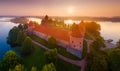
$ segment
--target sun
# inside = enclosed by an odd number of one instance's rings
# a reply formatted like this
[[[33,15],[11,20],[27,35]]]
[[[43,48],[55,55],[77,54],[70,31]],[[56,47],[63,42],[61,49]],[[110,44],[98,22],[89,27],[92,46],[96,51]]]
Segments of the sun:
[[[68,9],[68,13],[71,14],[75,11],[74,10],[73,7],[69,7]]]

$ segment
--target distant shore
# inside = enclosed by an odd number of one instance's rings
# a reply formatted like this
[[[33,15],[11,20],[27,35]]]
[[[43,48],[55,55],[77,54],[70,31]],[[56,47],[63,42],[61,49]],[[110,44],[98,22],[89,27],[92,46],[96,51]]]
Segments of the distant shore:
[[[52,18],[63,20],[69,19],[74,20],[81,20],[94,21],[105,21],[116,22],[120,22],[120,16],[116,17],[118,16],[112,17],[92,17],[82,16],[78,16],[74,17],[76,16],[72,17],[73,16],[68,17],[56,16],[49,16]],[[0,18],[7,17],[17,18],[21,17],[30,18],[41,18],[41,19],[45,16],[0,16]]]

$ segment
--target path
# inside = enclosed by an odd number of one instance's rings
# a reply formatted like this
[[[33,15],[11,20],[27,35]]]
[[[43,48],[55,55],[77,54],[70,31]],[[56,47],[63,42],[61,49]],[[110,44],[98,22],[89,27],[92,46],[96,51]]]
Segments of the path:
[[[63,60],[70,63],[75,65],[82,68],[81,69],[80,71],[84,71],[86,64],[87,60],[86,62],[87,58],[85,57],[84,59],[80,60],[74,60],[67,58],[60,54],[58,54],[58,57]],[[44,49],[49,51],[50,49],[39,43],[35,41],[32,41],[33,43],[39,46]]]

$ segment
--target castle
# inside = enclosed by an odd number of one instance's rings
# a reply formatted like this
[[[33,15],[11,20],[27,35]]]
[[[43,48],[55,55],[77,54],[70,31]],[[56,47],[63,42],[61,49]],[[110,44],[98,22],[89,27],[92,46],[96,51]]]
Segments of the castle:
[[[48,38],[52,36],[53,37],[57,40],[58,44],[59,45],[64,47],[64,49],[65,47],[67,51],[76,56],[80,58],[82,57],[82,53],[83,43],[85,31],[85,26],[84,22],[82,22],[73,28],[71,31],[65,30],[58,28],[47,26],[43,25],[35,26],[35,24],[31,22],[29,22],[28,26],[28,30],[33,32],[33,33],[39,37],[44,39],[47,40],[48,40]]]

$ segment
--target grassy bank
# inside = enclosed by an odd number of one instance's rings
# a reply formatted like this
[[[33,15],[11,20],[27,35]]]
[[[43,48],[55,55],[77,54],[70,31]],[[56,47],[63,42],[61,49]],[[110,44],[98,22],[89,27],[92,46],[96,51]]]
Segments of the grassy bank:
[[[57,48],[58,52],[59,53],[64,56],[68,58],[76,60],[80,60],[81,59],[77,57],[66,51],[67,50],[63,47],[58,45],[54,45],[49,43],[45,40],[34,35],[31,35],[33,36],[29,36],[35,41],[36,41],[41,44],[51,49],[56,48]]]
[[[32,54],[28,56],[23,58],[23,62],[25,67],[28,71],[30,71],[31,67],[33,66],[37,67],[38,71],[41,71],[42,68],[46,63],[44,54],[45,50],[36,45],[34,45],[35,49],[33,53]],[[76,65],[73,65],[64,61],[60,59],[58,59],[57,66],[56,67],[57,71],[80,71],[80,68],[75,66]]]

